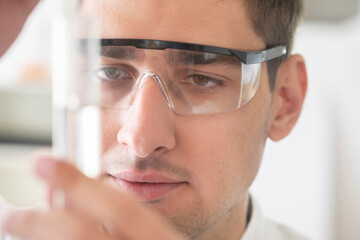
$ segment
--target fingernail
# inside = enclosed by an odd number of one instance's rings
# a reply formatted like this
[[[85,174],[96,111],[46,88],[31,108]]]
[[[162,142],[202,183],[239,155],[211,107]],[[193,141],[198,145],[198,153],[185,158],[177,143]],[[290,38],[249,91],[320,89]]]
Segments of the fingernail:
[[[35,170],[39,175],[44,177],[48,177],[52,175],[53,175],[55,167],[56,167],[56,162],[48,157],[44,157],[39,159],[38,160],[35,164]]]

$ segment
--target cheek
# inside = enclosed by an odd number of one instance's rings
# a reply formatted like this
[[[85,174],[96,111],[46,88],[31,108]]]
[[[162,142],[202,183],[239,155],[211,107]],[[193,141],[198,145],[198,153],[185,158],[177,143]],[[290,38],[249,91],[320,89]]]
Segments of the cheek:
[[[119,130],[121,126],[121,117],[123,113],[119,110],[111,109],[102,109],[101,114],[101,123],[102,151],[104,152],[108,151],[111,147],[117,144],[117,135]]]
[[[239,200],[246,194],[258,171],[261,160],[265,139],[263,132],[265,122],[263,117],[253,118],[243,110],[235,112],[215,115],[198,121],[185,121],[187,126],[181,126],[182,130],[177,139],[177,143],[180,150],[187,162],[186,163],[197,176],[199,181],[197,189],[204,199],[213,199],[214,203],[220,199],[233,202]],[[208,204],[213,204],[208,200]]]

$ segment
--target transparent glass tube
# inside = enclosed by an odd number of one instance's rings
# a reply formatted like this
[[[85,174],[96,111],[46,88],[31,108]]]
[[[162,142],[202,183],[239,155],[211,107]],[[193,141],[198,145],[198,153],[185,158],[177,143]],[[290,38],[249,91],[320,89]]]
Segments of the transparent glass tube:
[[[100,112],[97,106],[98,89],[94,80],[84,70],[86,66],[93,65],[98,59],[100,48],[96,42],[92,41],[86,42],[83,41],[81,46],[79,39],[85,39],[98,38],[99,26],[100,24],[94,15],[87,15],[80,12],[80,0],[49,0],[56,10],[53,17],[52,70],[52,147],[53,155],[60,159],[72,162],[86,175],[90,177],[98,177],[101,173],[100,151],[101,147],[100,118]],[[54,193],[52,205],[57,208],[65,208],[65,195],[60,191]],[[0,236],[0,240],[15,240],[14,237],[5,234]]]
[[[96,177],[101,174],[100,149],[101,149],[100,116],[100,111],[97,105],[98,90],[95,79],[91,79],[91,75],[87,74],[86,66],[93,66],[99,57],[99,45],[94,41],[78,41],[81,39],[99,38],[98,34],[100,24],[94,15],[86,14],[80,11],[80,0],[49,0],[55,10],[53,17],[52,52],[52,146],[53,155],[59,159],[72,162],[86,175],[90,177]],[[56,191],[52,197],[53,201],[52,205],[56,208],[65,208],[65,197],[62,192]],[[0,235],[0,240],[15,240],[15,238],[6,234]]]
[[[98,23],[94,16],[89,16],[85,14],[79,14],[79,0],[67,0],[57,4],[61,4],[59,15],[54,19],[53,50],[53,154],[60,159],[71,161],[85,174],[91,177],[96,177],[101,173],[100,154],[101,139],[100,132],[100,115],[98,107],[94,104],[98,95],[96,86],[94,86],[94,82],[83,69],[88,65],[93,63],[97,59],[99,48],[94,40],[88,44],[81,42],[86,45],[80,45],[79,38],[90,38],[96,36],[98,32]],[[61,205],[64,198],[61,193],[55,193],[54,200],[56,205]]]

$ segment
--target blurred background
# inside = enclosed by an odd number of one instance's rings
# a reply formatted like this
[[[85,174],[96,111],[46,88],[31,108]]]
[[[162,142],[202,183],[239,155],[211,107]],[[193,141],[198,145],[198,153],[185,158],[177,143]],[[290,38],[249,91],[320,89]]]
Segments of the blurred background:
[[[268,217],[290,226],[313,239],[326,240],[345,240],[360,239],[360,147],[358,139],[360,135],[360,93],[360,78],[358,72],[360,61],[360,0],[306,0],[306,16],[297,33],[294,52],[302,54],[307,62],[309,81],[309,87],[304,109],[299,122],[289,137],[278,143],[268,142],[262,166],[259,175],[252,188],[252,192]],[[49,0],[43,0],[32,14],[21,35],[8,52],[0,60],[0,195],[13,204],[23,206],[32,206],[44,199],[44,188],[29,170],[31,163],[31,153],[38,149],[51,147],[51,18],[53,10]]]

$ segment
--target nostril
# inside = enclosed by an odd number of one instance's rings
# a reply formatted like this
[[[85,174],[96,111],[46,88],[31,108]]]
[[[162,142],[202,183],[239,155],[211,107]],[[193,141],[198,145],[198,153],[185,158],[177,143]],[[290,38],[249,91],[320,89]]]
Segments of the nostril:
[[[165,148],[167,147],[159,146],[161,147],[157,147],[154,151],[155,152],[161,152],[167,149]]]
[[[117,135],[117,142],[121,145],[125,147],[129,147],[127,143],[126,139],[123,134],[122,132],[121,134],[121,130],[120,130]]]

